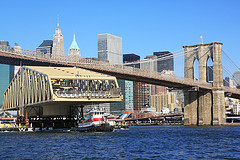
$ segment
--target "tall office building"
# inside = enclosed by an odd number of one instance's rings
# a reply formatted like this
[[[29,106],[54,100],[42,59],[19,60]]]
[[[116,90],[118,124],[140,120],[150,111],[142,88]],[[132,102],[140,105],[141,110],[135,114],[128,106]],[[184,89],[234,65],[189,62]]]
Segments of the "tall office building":
[[[225,79],[223,79],[223,83],[225,87],[226,86],[228,87],[235,88],[233,87],[237,85],[234,85],[234,80],[229,78],[230,77],[225,77]]]
[[[53,44],[53,40],[45,40],[40,44],[42,45],[39,45],[36,49],[37,53],[41,53],[40,52],[42,53],[51,55],[52,53]]]
[[[123,57],[123,61],[124,65],[129,66],[136,68],[140,68],[140,62],[139,64],[140,58],[141,57],[135,54],[124,54]],[[135,63],[132,63],[133,62]]]
[[[145,105],[149,104],[150,90],[151,92],[150,85],[145,83],[139,82],[134,81],[133,84],[133,109],[134,111],[138,111],[145,107]],[[139,56],[135,54],[124,54],[123,57],[123,62],[124,62],[126,66],[130,66],[136,68],[140,68],[140,56]]]
[[[8,65],[0,64],[1,75],[0,78],[0,107],[2,106],[3,102],[3,97],[4,93],[6,90],[9,84],[14,76],[14,66],[10,65]],[[9,46],[9,42],[7,41],[1,40],[0,42],[0,46]]]
[[[240,69],[238,69],[238,70],[234,72],[233,77],[234,84],[235,86],[239,86],[240,84]]]
[[[164,70],[169,70],[173,71],[174,70],[174,66],[173,55],[171,52],[167,51],[162,51],[164,52],[153,52],[153,55],[157,56],[157,72],[162,72]]]
[[[111,34],[99,34],[98,37],[98,58],[101,58],[109,61],[109,63],[114,64],[121,64],[123,63],[122,48],[122,38]]]
[[[160,57],[159,57],[156,55],[152,55],[150,56],[146,56],[146,58],[141,60],[141,69],[144,69],[149,71],[150,72],[156,73],[160,71],[162,71],[160,72],[166,71],[158,67],[163,66],[164,66],[163,64],[159,64],[160,61],[161,63]],[[162,92],[166,93],[167,91],[167,87],[156,85],[151,85],[151,90],[150,94],[152,95],[156,95],[162,93]]]
[[[73,39],[73,40],[71,45],[69,49],[68,55],[68,59],[72,61],[77,61],[81,59],[80,49],[79,48],[76,42],[75,37],[75,33]]]
[[[123,64],[122,45],[122,38],[111,34],[99,34],[98,37],[98,58],[104,59],[109,61],[110,64],[119,64],[119,65]],[[103,108],[109,107],[112,114],[119,114],[123,112],[125,110],[133,110],[133,93],[132,95],[133,87],[133,82],[131,81],[122,80],[118,79],[119,86],[121,87],[121,94],[122,92],[124,98],[122,102],[116,102],[109,104],[100,104],[100,107],[105,107]]]
[[[53,37],[53,44],[52,53],[52,57],[58,59],[65,59],[65,54],[64,45],[63,36],[61,32],[61,29],[59,28],[59,24],[58,24]]]
[[[158,57],[154,55],[150,55],[152,56],[146,56],[144,60],[143,58],[141,61],[140,68],[143,69],[147,70],[151,72],[157,72],[157,59]]]

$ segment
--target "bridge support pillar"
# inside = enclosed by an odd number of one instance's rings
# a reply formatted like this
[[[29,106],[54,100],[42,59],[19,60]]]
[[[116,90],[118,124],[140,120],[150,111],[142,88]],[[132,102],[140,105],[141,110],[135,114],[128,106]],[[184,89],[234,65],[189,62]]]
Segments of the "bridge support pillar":
[[[221,125],[225,124],[225,100],[223,87],[222,66],[222,62],[221,51],[222,43],[214,42],[209,44],[201,44],[190,46],[184,46],[185,57],[184,76],[186,78],[194,79],[194,73],[193,64],[196,59],[199,61],[199,80],[205,82],[207,81],[207,77],[206,73],[207,67],[207,62],[208,58],[212,58],[213,62],[213,86],[211,90],[207,91],[202,90],[193,92],[194,91],[189,91],[184,93],[185,108],[184,109],[184,125]]]
[[[211,91],[199,91],[198,96],[199,94],[198,99],[199,103],[198,108],[198,123],[196,124],[201,125],[211,125],[211,114],[212,110],[211,112],[212,104],[212,98]]]
[[[226,123],[225,112],[225,100],[224,91],[222,90],[214,90],[212,91],[213,93],[213,103],[212,114],[213,112],[212,119],[212,125],[224,125]]]
[[[197,117],[198,111],[197,92],[193,92],[193,91],[191,92],[187,91],[185,92],[184,93],[184,101],[185,105],[184,110],[184,125],[197,125]]]

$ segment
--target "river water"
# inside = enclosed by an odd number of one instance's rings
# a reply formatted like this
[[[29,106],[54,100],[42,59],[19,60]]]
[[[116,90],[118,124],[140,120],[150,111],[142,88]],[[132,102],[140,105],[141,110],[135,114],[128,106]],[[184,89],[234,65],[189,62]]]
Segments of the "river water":
[[[170,126],[135,126],[131,127],[127,130],[118,130],[108,133],[90,133],[68,132],[34,132],[30,133],[10,132],[0,132],[0,159],[240,159],[240,126],[202,127]]]

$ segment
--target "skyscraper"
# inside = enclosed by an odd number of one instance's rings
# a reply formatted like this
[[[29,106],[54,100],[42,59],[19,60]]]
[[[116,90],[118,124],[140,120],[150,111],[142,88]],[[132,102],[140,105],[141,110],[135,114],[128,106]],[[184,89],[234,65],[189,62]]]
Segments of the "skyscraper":
[[[121,64],[123,63],[122,48],[122,38],[111,34],[99,34],[98,37],[98,58],[101,58],[109,61],[109,63],[114,64]]]
[[[109,61],[110,64],[119,64],[119,65],[123,64],[122,47],[122,38],[111,34],[99,34],[98,37],[98,58],[104,59]],[[120,80],[118,78],[118,82],[121,89],[121,93],[123,94],[124,100],[121,102],[116,102],[109,104],[100,104],[100,106],[105,108],[109,106],[111,114],[119,114],[123,112],[121,111],[128,110],[133,110],[133,92],[132,94],[133,88],[133,83],[132,81]]]
[[[1,75],[0,78],[0,107],[2,106],[3,102],[3,97],[4,93],[6,90],[9,84],[14,76],[14,66],[10,65],[8,65],[0,64]],[[5,41],[1,40],[0,42],[0,46],[9,46],[9,42],[7,41]]]
[[[134,111],[138,111],[142,109],[141,108],[145,107],[145,105],[149,104],[150,90],[150,85],[145,83],[139,82],[134,81],[133,84],[133,109]],[[130,66],[136,68],[140,68],[140,56],[139,56],[135,54],[124,54],[123,57],[123,62],[124,62],[126,66]],[[127,64],[128,63],[130,64]]]
[[[240,69],[238,69],[238,70],[234,72],[233,77],[234,84],[235,86],[238,85],[239,87],[240,83]]]
[[[164,70],[169,70],[173,71],[174,70],[174,66],[173,55],[171,52],[167,51],[162,51],[164,52],[153,52],[153,55],[157,56],[157,72],[162,72]]]
[[[125,66],[130,66],[136,68],[140,68],[140,62],[139,64],[140,58],[141,57],[135,54],[124,54],[123,57],[123,63],[130,63],[130,64]],[[136,62],[134,63],[131,64],[131,62]]]
[[[65,59],[65,54],[64,45],[63,36],[61,32],[61,29],[59,28],[59,24],[58,24],[53,37],[53,43],[52,54],[52,58],[59,59]]]
[[[77,61],[81,59],[80,49],[79,48],[76,42],[75,37],[75,33],[73,39],[73,40],[71,45],[69,49],[68,55],[68,59],[71,61]]]
[[[52,53],[53,44],[53,40],[44,40],[39,47],[36,48],[37,53],[42,52],[40,53],[49,54],[51,55]]]

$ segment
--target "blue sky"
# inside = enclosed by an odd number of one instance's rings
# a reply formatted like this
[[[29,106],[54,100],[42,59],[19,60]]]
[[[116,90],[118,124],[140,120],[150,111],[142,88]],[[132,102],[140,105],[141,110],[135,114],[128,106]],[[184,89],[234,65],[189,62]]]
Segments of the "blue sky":
[[[57,25],[57,17],[59,14],[60,27],[64,36],[65,52],[67,53],[73,37],[74,31],[76,35],[76,40],[80,49],[82,57],[97,57],[97,34],[106,33],[110,33],[123,38],[123,53],[134,53],[139,55],[143,58],[148,55],[150,55],[155,51],[163,51],[168,50],[172,52],[181,49],[185,45],[193,45],[201,42],[200,35],[203,35],[204,44],[216,41],[223,43],[223,48],[234,61],[239,65],[240,55],[237,47],[240,45],[240,0],[234,0],[177,0],[123,0],[119,1],[113,0],[89,0],[85,1],[79,0],[68,0],[64,1],[58,0],[44,0],[38,1],[22,0],[20,1],[7,0],[1,1],[0,12],[1,17],[0,34],[0,40],[7,40],[13,46],[16,41],[23,48],[35,49],[43,40],[52,39]],[[179,76],[183,76],[184,65],[183,58],[175,58],[175,74]],[[238,68],[231,66],[224,58],[223,62],[232,73]]]

